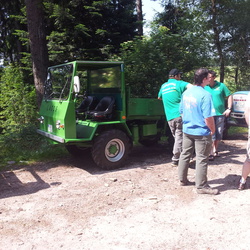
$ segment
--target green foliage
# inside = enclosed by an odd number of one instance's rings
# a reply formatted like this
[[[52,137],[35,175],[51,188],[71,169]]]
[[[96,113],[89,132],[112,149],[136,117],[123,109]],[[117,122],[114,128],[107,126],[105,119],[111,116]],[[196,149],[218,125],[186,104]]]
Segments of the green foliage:
[[[85,1],[81,0],[75,1],[64,1],[57,4],[50,1],[45,1],[44,4],[47,17],[48,27],[47,31],[48,47],[50,60],[55,64],[73,60],[103,60],[108,58],[110,53],[118,53],[121,41],[123,42],[133,38],[136,33],[136,17],[134,13],[135,4],[133,0],[101,1],[95,1],[91,0]]]
[[[35,91],[33,85],[32,88],[28,85],[24,83],[24,79],[23,74],[20,68],[15,66],[9,66],[4,69],[1,78],[0,85],[1,83],[0,94],[0,126],[3,130],[3,133],[7,133],[12,132],[18,130],[20,126],[34,122],[36,114]]]
[[[119,52],[120,43],[132,39],[136,34],[137,21],[135,11],[135,0],[117,0],[113,1],[107,0],[82,0],[58,1],[44,0],[43,3],[45,13],[44,20],[46,27],[46,31],[48,51],[51,65],[59,64],[66,61],[79,60],[103,60],[108,58],[110,53],[114,54]],[[16,62],[27,70],[32,70],[29,44],[25,1],[15,0],[3,2],[0,11],[0,53],[4,60],[5,64]]]
[[[19,127],[19,129],[12,132],[5,133],[0,135],[0,167],[5,166],[8,162],[23,163],[28,162],[26,163],[31,163],[35,161],[47,159],[47,160],[51,159],[51,160],[62,156],[63,155],[67,155],[67,150],[63,147],[51,145],[44,137],[39,135],[36,131],[36,126],[33,124]]]
[[[0,140],[0,155],[2,159],[10,158],[8,159],[10,160],[28,160],[29,157],[32,151],[37,151],[40,146],[41,142],[41,138],[39,138],[39,136],[35,131],[35,126],[33,125],[28,125],[24,126],[19,126],[19,128],[16,128],[14,132],[13,131],[9,131],[1,135]]]
[[[230,127],[228,133],[229,135],[242,134],[247,134],[248,132],[248,128],[240,127],[232,127],[234,126]]]
[[[139,97],[147,97],[152,96],[156,97],[160,87],[163,83],[167,81],[169,71],[173,68],[178,68],[184,72],[184,80],[191,82],[193,81],[193,70],[198,67],[207,66],[207,57],[203,54],[198,53],[200,48],[193,47],[193,40],[188,37],[177,34],[172,34],[167,27],[161,26],[155,28],[150,37],[138,38],[132,41],[123,43],[121,46],[121,57],[126,66],[126,83],[130,86],[132,95]]]
[[[209,41],[213,46],[215,64],[220,64],[221,67],[232,67],[231,75],[232,83],[236,90],[249,90],[250,83],[249,76],[250,71],[249,66],[249,49],[250,33],[249,18],[250,6],[248,0],[237,1],[233,0],[209,1],[203,0],[197,5],[196,9],[201,11],[207,18],[207,29],[213,31],[210,33],[214,33],[214,40]],[[219,57],[217,51],[221,48],[221,54]],[[214,18],[216,22],[212,22]],[[214,7],[211,5],[215,3]]]
[[[224,82],[226,81],[230,88],[236,90],[248,90],[250,85],[249,76],[250,71],[249,64],[249,40],[250,35],[249,16],[250,6],[248,0],[237,1],[233,0],[210,1],[204,0],[181,0],[177,1],[171,1],[165,2],[163,13],[158,13],[157,17],[154,21],[157,27],[161,25],[168,27],[171,33],[181,35],[193,41],[193,45],[187,49],[192,53],[198,53],[207,58],[207,65],[210,67],[220,68],[217,72]],[[200,66],[205,66],[201,62]],[[194,51],[191,47],[195,48]]]

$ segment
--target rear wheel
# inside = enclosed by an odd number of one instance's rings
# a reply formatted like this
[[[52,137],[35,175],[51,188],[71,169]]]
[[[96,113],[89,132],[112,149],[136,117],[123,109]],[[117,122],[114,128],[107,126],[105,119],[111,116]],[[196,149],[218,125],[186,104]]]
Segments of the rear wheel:
[[[124,165],[126,159],[127,159],[128,155],[131,151],[132,145],[130,138],[123,132],[119,130],[115,129],[107,131],[106,131],[101,134],[95,138],[93,142],[92,153],[92,157],[97,166],[107,170],[112,169],[118,168]]]

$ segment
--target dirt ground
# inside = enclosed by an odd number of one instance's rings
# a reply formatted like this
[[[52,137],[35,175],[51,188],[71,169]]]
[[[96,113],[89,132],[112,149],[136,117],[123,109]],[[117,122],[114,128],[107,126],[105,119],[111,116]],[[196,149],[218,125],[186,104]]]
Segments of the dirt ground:
[[[196,193],[194,186],[181,187],[178,183],[177,168],[170,167],[171,155],[166,145],[162,145],[152,148],[148,148],[141,146],[135,147],[125,167],[112,171],[104,171],[97,168],[90,158],[84,160],[75,160],[68,155],[63,159],[45,163],[40,163],[30,166],[18,166],[12,165],[0,172],[0,230],[1,234],[0,249],[28,249],[98,249],[107,250],[118,249],[127,250],[140,249],[144,250],[187,249],[217,249],[249,249],[249,242],[248,238],[250,215],[250,190],[238,191],[237,186],[240,177],[242,165],[245,158],[245,150],[247,139],[246,135],[235,135],[220,144],[220,156],[214,162],[210,162],[208,172],[209,184],[219,189],[220,194],[216,196],[202,195]],[[189,171],[189,180],[194,180],[195,170],[193,166]]]

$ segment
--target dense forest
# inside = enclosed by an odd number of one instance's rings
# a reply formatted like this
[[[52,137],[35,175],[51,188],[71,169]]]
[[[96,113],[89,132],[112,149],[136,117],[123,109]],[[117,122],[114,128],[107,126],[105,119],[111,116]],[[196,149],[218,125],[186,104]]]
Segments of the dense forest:
[[[172,68],[180,68],[184,73],[184,80],[192,82],[194,70],[199,67],[206,67],[214,69],[218,74],[218,80],[225,82],[232,92],[238,90],[248,90],[250,85],[249,71],[250,59],[249,51],[250,25],[250,0],[172,0],[161,1],[164,11],[156,14],[147,35],[143,34],[144,16],[142,10],[143,0],[18,0],[1,1],[0,18],[0,53],[1,57],[0,78],[0,126],[2,135],[7,135],[29,124],[34,124],[43,94],[43,84],[46,77],[47,67],[56,64],[76,60],[121,60],[125,62],[126,68],[126,82],[136,88],[138,96],[155,96],[161,84],[167,80],[168,71]],[[152,7],[154,2],[159,0],[152,0]]]

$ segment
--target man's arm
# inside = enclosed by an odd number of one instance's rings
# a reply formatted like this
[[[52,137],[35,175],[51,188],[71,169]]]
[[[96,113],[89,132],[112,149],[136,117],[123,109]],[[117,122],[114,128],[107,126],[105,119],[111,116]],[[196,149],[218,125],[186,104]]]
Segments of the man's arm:
[[[232,109],[233,103],[233,99],[232,95],[230,95],[227,100],[227,109],[224,111],[223,116],[224,114],[227,118],[230,114]]]
[[[212,136],[215,132],[215,128],[214,117],[213,116],[211,117],[205,118],[205,122],[209,129],[210,129],[211,133]]]
[[[245,112],[244,113],[246,122],[249,128],[249,124],[250,110],[250,93],[247,97],[247,99],[245,105]]]
[[[245,119],[248,126],[249,128],[249,118],[250,108],[247,108],[245,111]]]

